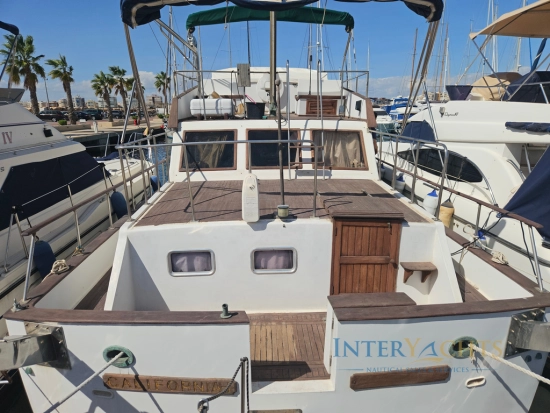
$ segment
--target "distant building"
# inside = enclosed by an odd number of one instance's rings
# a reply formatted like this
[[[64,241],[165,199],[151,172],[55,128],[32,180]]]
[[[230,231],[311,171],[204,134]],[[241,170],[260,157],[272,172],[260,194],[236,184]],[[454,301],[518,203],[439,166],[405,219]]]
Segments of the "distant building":
[[[55,108],[60,106],[59,105],[58,101],[50,101],[49,103],[49,107],[51,108]]]
[[[117,106],[117,100],[116,96],[110,96],[109,99],[110,105],[112,108]],[[107,106],[105,103],[104,99],[100,98],[98,101],[98,104],[99,108],[106,108]]]
[[[38,104],[39,108],[47,108],[48,106],[48,102],[44,101],[39,101]]]
[[[98,103],[96,101],[92,100],[87,100],[86,103],[86,107],[92,109],[97,109],[98,107]]]
[[[163,102],[163,98],[160,96],[156,94],[151,94],[153,95],[146,96],[146,105],[149,107],[157,107],[162,106]]]
[[[21,105],[27,109],[30,110],[32,109],[32,105],[30,101],[23,101],[25,102],[20,102]]]
[[[78,95],[74,97],[73,98],[73,103],[74,107],[82,108],[86,107],[86,104],[85,99]]]
[[[136,98],[135,97],[132,101],[131,106],[132,109],[136,109],[138,106],[138,102]],[[131,98],[129,96],[126,100],[128,106],[129,105],[130,105]]]
[[[58,100],[58,107],[62,107],[66,108],[68,107],[68,103],[67,99],[63,98]]]

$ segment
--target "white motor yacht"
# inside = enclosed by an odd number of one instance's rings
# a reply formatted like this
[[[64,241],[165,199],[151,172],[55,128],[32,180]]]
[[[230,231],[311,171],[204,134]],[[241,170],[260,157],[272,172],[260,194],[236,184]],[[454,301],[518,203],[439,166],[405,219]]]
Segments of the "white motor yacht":
[[[509,265],[534,281],[542,279],[541,288],[550,289],[550,245],[547,240],[550,234],[546,228],[539,227],[537,232],[520,222],[503,218],[503,213],[488,207],[487,204],[521,214],[547,227],[544,217],[550,212],[545,196],[544,181],[548,185],[545,162],[537,169],[538,164],[550,143],[550,131],[548,121],[550,115],[548,74],[535,66],[530,73],[522,77],[508,73],[498,73],[487,76],[470,86],[451,86],[451,100],[444,103],[431,103],[427,108],[411,118],[403,134],[423,140],[420,144],[415,140],[402,142],[396,149],[395,142],[383,145],[381,158],[390,171],[395,164],[404,173],[405,189],[411,192],[413,184],[412,174],[418,148],[418,175],[427,181],[418,182],[414,189],[415,197],[423,200],[439,188],[445,147],[448,151],[447,175],[444,179],[444,200],[450,200],[454,209],[453,229],[470,240],[477,247],[492,253],[496,262]],[[544,19],[550,4],[549,0],[542,0],[505,15],[480,32],[472,35],[473,39],[482,34],[499,36],[548,37],[550,33]],[[523,193],[534,185],[541,185],[536,196],[530,199],[529,203],[534,211],[524,214],[526,207],[518,204],[527,202]],[[457,193],[466,194],[475,200],[459,197]],[[436,146],[430,143],[435,142],[442,145]]]
[[[545,309],[550,306],[550,295],[518,273],[494,267],[488,253],[464,248],[468,242],[379,180],[374,146],[368,126],[375,126],[369,99],[318,71],[318,93],[300,95],[301,71],[289,68],[277,77],[275,67],[250,69],[245,65],[216,73],[217,82],[202,82],[200,69],[194,73],[199,85],[183,92],[172,104],[170,123],[175,129],[173,143],[150,146],[171,148],[170,180],[134,214],[116,222],[111,232],[99,235],[86,257],[70,260],[71,270],[49,278],[29,292],[29,306],[6,313],[10,336],[0,343],[0,369],[19,367],[33,411],[162,412],[333,412],[370,410],[389,412],[464,411],[525,412],[532,402],[549,349]],[[231,115],[248,93],[241,89],[258,87],[253,75],[265,76],[272,88],[269,97],[253,96],[245,118]],[[221,23],[243,11],[227,7],[190,14],[186,27],[191,29],[201,22]],[[311,21],[311,16],[353,24],[348,13],[311,8],[292,12],[292,21]],[[126,23],[134,17],[147,24],[147,14],[132,2],[122,3]],[[342,96],[358,114],[341,113]],[[187,42],[189,56],[198,56],[197,48]],[[118,146],[122,152],[136,149],[134,143]],[[264,19],[253,10],[246,19]],[[280,97],[298,96],[295,104]],[[168,26],[164,27],[176,38],[183,38]],[[320,93],[340,89],[340,95]],[[263,105],[275,107],[275,116]],[[26,234],[34,241],[35,230]],[[156,7],[148,17],[156,18]]]

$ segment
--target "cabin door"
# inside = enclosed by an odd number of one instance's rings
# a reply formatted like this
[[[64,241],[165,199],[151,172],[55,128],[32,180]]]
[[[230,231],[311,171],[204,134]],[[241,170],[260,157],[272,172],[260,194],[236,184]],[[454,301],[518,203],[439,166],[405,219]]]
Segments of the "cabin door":
[[[395,220],[353,220],[335,219],[334,226],[333,259],[332,270],[331,295],[347,293],[395,292],[396,284],[401,226],[401,221]]]

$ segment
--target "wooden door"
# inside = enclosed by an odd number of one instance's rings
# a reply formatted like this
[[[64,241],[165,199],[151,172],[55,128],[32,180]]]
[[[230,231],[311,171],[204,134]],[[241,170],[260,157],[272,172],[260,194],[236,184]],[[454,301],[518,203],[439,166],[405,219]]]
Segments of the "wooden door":
[[[331,295],[346,293],[394,292],[396,288],[396,281],[399,258],[399,248],[401,228],[401,222],[394,220],[334,220],[333,262],[332,272]]]

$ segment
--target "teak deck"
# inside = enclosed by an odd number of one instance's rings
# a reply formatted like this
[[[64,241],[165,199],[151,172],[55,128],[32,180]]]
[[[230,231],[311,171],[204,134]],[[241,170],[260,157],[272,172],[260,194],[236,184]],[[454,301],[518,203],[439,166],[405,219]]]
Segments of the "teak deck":
[[[326,313],[286,313],[284,314],[249,314],[250,328],[251,363],[252,381],[322,380],[330,377],[323,363],[325,332],[325,321]]]
[[[409,222],[428,222],[424,218],[385,190],[374,181],[362,179],[356,180],[323,179],[319,177],[318,184],[317,217],[352,217],[394,219],[404,219]],[[242,180],[233,181],[216,181],[192,182],[196,220],[204,222],[241,220]],[[139,220],[136,225],[157,225],[190,222],[191,212],[188,193],[188,184],[183,182],[173,184],[161,198]],[[308,218],[312,216],[313,206],[313,189],[314,183],[312,179],[285,180],[285,201],[290,207],[290,218]],[[276,208],[280,203],[279,180],[261,180],[259,185],[260,193],[260,219],[273,219]]]

